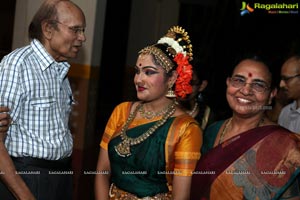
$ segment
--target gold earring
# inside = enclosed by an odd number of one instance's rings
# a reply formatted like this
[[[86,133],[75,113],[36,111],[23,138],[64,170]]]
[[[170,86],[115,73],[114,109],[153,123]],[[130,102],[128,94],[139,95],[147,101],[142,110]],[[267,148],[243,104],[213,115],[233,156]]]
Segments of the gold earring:
[[[165,96],[169,98],[176,98],[176,95],[174,91],[172,89],[173,85],[172,83],[171,87],[169,87],[167,94]]]

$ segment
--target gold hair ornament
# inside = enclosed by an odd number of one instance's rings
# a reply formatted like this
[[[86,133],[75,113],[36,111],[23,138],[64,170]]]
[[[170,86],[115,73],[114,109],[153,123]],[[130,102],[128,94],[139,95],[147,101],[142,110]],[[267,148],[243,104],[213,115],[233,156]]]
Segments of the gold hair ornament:
[[[174,64],[162,50],[158,48],[153,45],[152,46],[148,46],[144,48],[140,51],[139,50],[139,54],[151,54],[155,57],[159,64],[159,65],[163,66],[163,67],[168,73],[174,66]]]
[[[157,43],[166,43],[176,51],[176,54],[172,54],[174,59],[175,55],[179,53],[181,53],[185,56],[188,56],[189,59],[187,60],[191,61],[193,59],[192,46],[191,42],[189,38],[188,32],[187,32],[181,27],[177,26],[173,26],[173,27],[169,29],[167,34],[159,40],[158,41]],[[184,43],[182,46],[181,43]]]

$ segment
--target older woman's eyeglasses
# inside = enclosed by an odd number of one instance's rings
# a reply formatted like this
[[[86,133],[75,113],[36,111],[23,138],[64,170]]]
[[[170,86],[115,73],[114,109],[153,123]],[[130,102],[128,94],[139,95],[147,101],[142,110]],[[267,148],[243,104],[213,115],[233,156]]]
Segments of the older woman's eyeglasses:
[[[249,84],[251,89],[254,91],[259,93],[263,93],[264,92],[270,88],[265,82],[261,81],[256,81],[249,83],[247,83],[245,79],[240,77],[231,77],[230,79],[230,83],[233,87],[238,88],[240,88],[244,87],[248,84]]]
[[[69,26],[60,22],[55,20],[55,22],[62,25],[66,27],[75,34],[78,35],[83,35],[85,31],[85,28],[84,27],[76,26]]]

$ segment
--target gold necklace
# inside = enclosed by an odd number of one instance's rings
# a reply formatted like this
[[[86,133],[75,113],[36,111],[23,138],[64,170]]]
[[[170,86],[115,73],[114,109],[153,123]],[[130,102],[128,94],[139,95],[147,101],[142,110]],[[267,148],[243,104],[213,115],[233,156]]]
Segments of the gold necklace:
[[[188,113],[190,116],[194,116],[193,115],[197,109],[198,107],[198,102],[195,102],[193,109],[191,111],[187,111],[187,115]]]
[[[224,128],[221,133],[219,141],[219,143],[220,145],[223,141],[223,139],[226,134],[229,124],[231,124],[232,118],[231,118],[227,120]],[[264,118],[262,117],[257,124],[256,127],[260,127],[259,126],[264,123]]]
[[[161,110],[157,112],[151,111],[146,111],[144,108],[144,104],[142,104],[139,110],[139,112],[143,118],[149,119],[149,120],[162,115],[166,113],[169,107],[169,105],[164,108]]]
[[[226,132],[227,132],[227,127],[228,129],[229,124],[231,124],[232,118],[231,118],[227,120],[224,128],[221,133],[219,141],[219,144],[222,142]]]
[[[126,132],[131,122],[132,122],[136,115],[143,105],[144,104],[139,104],[136,108],[134,112],[130,114],[124,126],[122,127],[120,135],[122,141],[118,145],[114,146],[114,148],[118,155],[122,157],[127,157],[131,155],[130,147],[133,145],[136,145],[141,143],[147,139],[149,137],[161,126],[166,122],[169,117],[173,115],[176,109],[176,106],[174,100],[172,103],[168,105],[168,108],[164,116],[159,120],[149,129],[146,132],[139,136],[135,138],[131,138],[126,135]]]

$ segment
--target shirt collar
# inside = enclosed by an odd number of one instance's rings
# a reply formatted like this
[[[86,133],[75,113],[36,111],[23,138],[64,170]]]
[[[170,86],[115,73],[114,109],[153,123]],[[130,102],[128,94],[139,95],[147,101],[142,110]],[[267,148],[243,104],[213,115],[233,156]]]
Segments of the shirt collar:
[[[64,69],[65,68],[69,69],[70,65],[69,63],[65,61],[63,62],[56,62],[53,57],[49,54],[43,45],[39,40],[35,39],[33,39],[31,43],[33,50],[38,56],[38,58],[42,64],[41,66],[41,70],[43,71],[45,70],[54,63],[58,64],[56,65],[62,65]]]
[[[297,102],[295,99],[290,105],[290,110],[293,111],[300,113],[300,108],[297,109]]]

